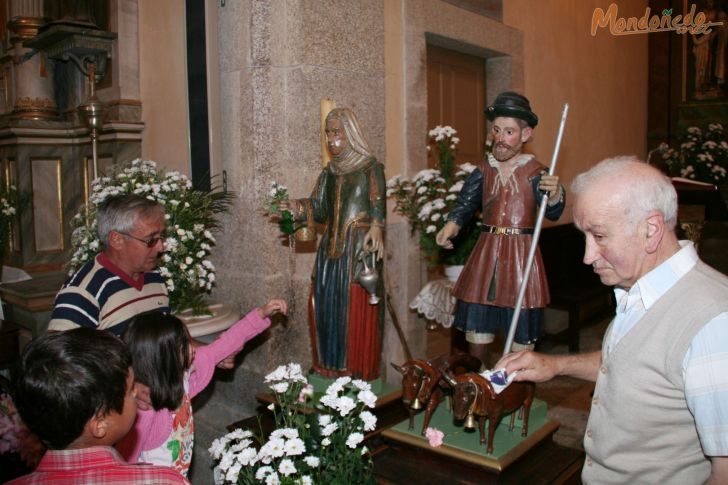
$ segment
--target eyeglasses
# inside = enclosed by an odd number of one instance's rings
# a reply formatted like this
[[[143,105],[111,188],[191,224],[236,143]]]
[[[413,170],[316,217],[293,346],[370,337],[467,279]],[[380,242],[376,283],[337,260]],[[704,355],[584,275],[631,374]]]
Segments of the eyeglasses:
[[[148,239],[142,239],[127,233],[118,231],[121,234],[125,236],[133,239],[143,243],[148,247],[146,248],[152,248],[156,246],[160,241],[163,243],[165,242],[166,238],[165,236],[160,236],[152,237]]]

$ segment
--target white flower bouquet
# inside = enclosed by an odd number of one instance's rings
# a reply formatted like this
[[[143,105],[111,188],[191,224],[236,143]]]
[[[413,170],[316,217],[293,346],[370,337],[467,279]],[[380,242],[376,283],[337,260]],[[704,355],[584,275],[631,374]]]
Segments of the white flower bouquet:
[[[728,178],[728,135],[721,124],[717,123],[708,124],[707,131],[695,126],[688,127],[685,134],[680,137],[680,145],[676,148],[671,148],[665,143],[661,144],[657,149],[667,167],[669,175],[680,177],[707,183],[716,184],[724,183]]]
[[[277,219],[279,226],[281,232],[286,235],[292,235],[295,231],[295,224],[292,213],[286,210],[281,210],[281,204],[289,201],[289,196],[287,187],[275,181],[273,181],[265,203],[267,212],[272,216]]]
[[[299,365],[292,363],[278,368],[265,378],[277,401],[269,407],[274,413],[276,428],[266,439],[248,430],[238,429],[213,441],[209,450],[219,470],[218,484],[334,484],[349,485],[374,483],[371,459],[363,443],[366,432],[375,431],[377,418],[367,409],[374,407],[377,399],[367,382],[344,377],[337,379],[317,401]],[[302,413],[303,407],[308,400],[313,400],[317,413]]]
[[[387,181],[387,197],[394,199],[396,212],[403,216],[409,221],[413,234],[418,233],[420,249],[427,260],[434,264],[440,263],[454,265],[464,264],[476,242],[479,235],[478,221],[474,219],[470,227],[464,228],[453,242],[455,247],[451,250],[443,250],[435,243],[435,236],[446,223],[447,216],[453,207],[465,180],[476,167],[469,163],[455,164],[454,150],[459,142],[454,129],[449,126],[438,126],[429,132],[429,136],[434,143],[438,152],[438,169],[426,169],[419,172],[410,180],[399,175]]]
[[[186,176],[175,171],[163,173],[157,170],[156,162],[136,159],[128,166],[110,176],[95,179],[92,183],[92,192],[87,206],[81,208],[74,218],[75,228],[72,235],[73,255],[69,265],[69,275],[92,258],[103,248],[97,232],[96,218],[97,208],[109,197],[131,193],[137,194],[159,203],[164,207],[167,221],[165,247],[158,268],[161,275],[165,278],[172,310],[179,311],[189,308],[193,310],[193,314],[203,314],[208,310],[204,298],[214,286],[216,276],[214,265],[208,258],[216,241],[212,232],[219,227],[217,215],[228,210],[232,200],[232,193],[219,191],[203,191],[193,189],[191,181]]]
[[[19,212],[22,199],[17,188],[13,185],[0,185],[0,261],[2,261],[2,257],[8,245],[12,225]]]

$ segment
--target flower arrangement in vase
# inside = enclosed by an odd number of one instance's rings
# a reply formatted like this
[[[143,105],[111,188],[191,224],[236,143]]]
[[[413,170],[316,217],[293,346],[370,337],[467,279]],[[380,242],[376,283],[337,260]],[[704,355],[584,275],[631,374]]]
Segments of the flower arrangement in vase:
[[[11,225],[18,212],[19,200],[19,196],[17,188],[13,185],[9,185],[6,187],[0,185],[0,251],[5,251],[8,245]],[[2,256],[0,253],[0,260]]]
[[[13,184],[0,184],[0,282],[2,275],[2,268],[5,252],[9,249],[10,238],[14,221],[18,218],[28,201],[27,193],[21,193]]]
[[[710,123],[705,131],[697,126],[689,127],[679,139],[680,143],[677,148],[670,148],[666,143],[662,143],[656,150],[660,154],[670,176],[683,178],[716,185],[725,183],[728,179],[728,135],[720,123]]]
[[[364,433],[374,431],[377,419],[367,408],[374,408],[377,398],[367,382],[346,377],[339,378],[330,385],[323,395],[316,397],[299,364],[292,363],[279,367],[265,377],[276,401],[268,407],[273,412],[276,427],[267,438],[250,430],[237,429],[213,441],[209,450],[217,467],[216,483],[221,484],[340,484],[344,485],[375,484],[371,459],[364,443]],[[312,405],[315,413],[302,413],[305,405]]]
[[[158,270],[165,279],[172,311],[177,312],[190,308],[195,315],[205,314],[208,308],[204,299],[216,282],[216,268],[208,258],[216,241],[212,232],[220,227],[218,215],[229,210],[233,194],[229,192],[194,190],[190,179],[176,171],[164,172],[157,169],[156,162],[136,159],[128,166],[108,176],[95,179],[92,183],[92,191],[87,205],[81,208],[74,218],[75,228],[72,235],[73,254],[69,266],[69,274],[73,274],[80,266],[96,256],[103,244],[98,237],[96,217],[98,207],[110,196],[134,193],[155,201],[164,206],[166,222],[165,249],[159,263]]]
[[[420,249],[426,260],[432,264],[463,265],[467,260],[480,234],[480,218],[474,218],[468,226],[464,227],[453,241],[453,250],[443,250],[435,243],[435,236],[446,223],[447,215],[453,207],[466,179],[476,167],[468,162],[456,166],[454,153],[460,140],[455,136],[457,132],[451,126],[437,126],[428,133],[438,157],[438,168],[421,170],[410,180],[399,175],[392,178],[387,182],[387,196],[395,201],[394,211],[403,216],[409,221],[412,233],[418,235]],[[432,154],[433,148],[428,144],[428,149]]]

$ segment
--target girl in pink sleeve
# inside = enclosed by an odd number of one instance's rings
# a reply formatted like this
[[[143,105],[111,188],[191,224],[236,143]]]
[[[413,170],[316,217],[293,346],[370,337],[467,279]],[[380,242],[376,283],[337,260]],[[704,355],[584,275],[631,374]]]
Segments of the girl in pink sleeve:
[[[191,399],[205,388],[212,379],[216,365],[228,356],[242,349],[245,343],[268,328],[271,324],[269,317],[277,313],[287,314],[286,301],[273,299],[263,306],[252,311],[222,334],[218,339],[208,345],[195,347],[185,325],[175,316],[159,313],[148,313],[137,316],[129,325],[123,336],[132,354],[135,381],[149,387],[152,409],[146,410],[139,409],[134,427],[116,447],[129,463],[143,462],[173,467],[186,477],[190,466],[194,439],[194,427]]]

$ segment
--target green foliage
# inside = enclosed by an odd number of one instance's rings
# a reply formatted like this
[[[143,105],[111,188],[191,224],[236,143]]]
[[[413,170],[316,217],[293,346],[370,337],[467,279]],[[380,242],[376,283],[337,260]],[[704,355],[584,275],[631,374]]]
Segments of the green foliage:
[[[481,222],[476,217],[467,225],[461,229],[457,237],[452,240],[454,246],[453,250],[443,250],[435,241],[435,237],[447,222],[447,216],[455,205],[458,194],[461,190],[465,180],[476,167],[468,163],[456,165],[454,152],[459,139],[454,135],[458,132],[448,126],[438,126],[429,132],[429,136],[433,142],[438,159],[438,168],[422,170],[410,180],[401,176],[395,176],[387,182],[387,196],[395,201],[394,211],[408,220],[413,234],[417,234],[421,252],[430,264],[462,265],[466,262],[479,237]]]
[[[286,235],[290,235],[294,233],[297,228],[294,220],[293,215],[290,211],[281,209],[282,203],[289,201],[289,197],[287,187],[279,184],[273,180],[271,187],[266,203],[266,208],[269,214],[276,218],[281,232]]]

